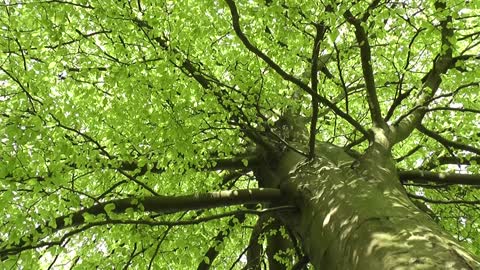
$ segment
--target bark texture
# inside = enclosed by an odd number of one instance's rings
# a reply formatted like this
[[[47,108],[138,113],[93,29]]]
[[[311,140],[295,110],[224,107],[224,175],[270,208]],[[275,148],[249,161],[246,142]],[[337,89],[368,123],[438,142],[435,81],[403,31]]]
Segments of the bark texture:
[[[302,241],[304,251],[316,269],[368,270],[403,269],[480,269],[480,261],[455,241],[453,237],[441,229],[430,217],[415,206],[407,196],[400,182],[392,160],[388,152],[374,145],[359,159],[355,159],[346,154],[342,149],[329,144],[317,145],[316,158],[309,160],[292,151],[287,151],[276,165],[269,168],[280,182],[280,186],[290,200],[299,206],[300,212],[294,216],[281,216]]]

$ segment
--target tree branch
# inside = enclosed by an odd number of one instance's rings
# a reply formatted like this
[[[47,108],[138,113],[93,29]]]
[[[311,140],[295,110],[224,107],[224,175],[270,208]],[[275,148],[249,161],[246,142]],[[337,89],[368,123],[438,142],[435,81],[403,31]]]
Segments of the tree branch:
[[[437,141],[445,147],[447,148],[450,147],[467,151],[480,155],[480,149],[472,146],[452,141],[444,138],[438,134],[428,129],[422,125],[419,125],[417,128],[420,132],[433,139]]]
[[[21,81],[14,76],[7,70],[3,68],[4,67],[0,65],[0,70],[4,73],[19,86],[21,90],[25,93],[26,97],[32,108],[33,112],[36,112],[34,101],[40,104],[41,105],[43,105],[43,103],[40,99],[33,97],[29,91],[27,89],[21,82]]]
[[[231,216],[250,214],[261,215],[266,213],[282,211],[295,211],[296,206],[282,206],[258,210],[250,209],[246,209],[236,210],[224,213],[213,215],[206,217],[188,220],[168,221],[160,221],[140,219],[138,220],[131,220],[109,219],[80,224],[83,226],[70,231],[64,234],[59,240],[46,242],[40,242],[36,244],[31,243],[22,245],[22,243],[9,248],[0,250],[0,258],[4,258],[5,256],[18,254],[26,250],[34,249],[44,247],[49,247],[62,244],[72,236],[83,232],[89,229],[96,227],[110,225],[135,225],[158,226],[166,226],[170,227],[177,226],[195,225],[213,220]]]
[[[471,161],[473,161],[477,164],[480,164],[480,156],[460,157],[454,156],[456,157],[450,156],[441,156],[436,159],[437,160],[439,164],[443,165],[444,164],[466,165],[470,165],[472,164]]]
[[[135,211],[154,212],[164,214],[169,214],[182,211],[194,210],[245,204],[269,203],[281,201],[284,197],[279,189],[265,188],[260,189],[230,190],[215,192],[177,196],[152,196],[140,198],[129,198],[119,199],[103,202],[67,215],[58,217],[42,226],[37,227],[35,231],[21,238],[19,243],[4,249],[0,249],[0,258],[10,254],[19,253],[16,251],[23,250],[23,246],[32,245],[33,239],[40,239],[52,233],[69,227],[82,225],[89,226],[86,216],[96,216],[110,213],[105,209],[110,209],[111,212],[119,214],[125,213],[129,208]],[[112,221],[110,218],[104,222]]]
[[[325,25],[321,24],[319,25],[315,25],[316,29],[316,35],[314,41],[312,52],[311,72],[310,76],[311,86],[313,92],[318,93],[318,64],[320,48],[320,44],[324,37],[325,31]],[[315,150],[316,132],[316,127],[318,119],[319,109],[318,104],[318,100],[314,95],[311,100],[312,110],[312,116],[310,126],[309,149],[308,157],[311,159],[314,157]]]
[[[218,248],[218,245],[223,242],[226,237],[232,232],[232,228],[238,223],[243,223],[246,217],[245,213],[240,213],[235,215],[228,221],[227,228],[218,232],[216,236],[211,240],[212,244],[208,250],[204,254],[201,261],[198,266],[196,270],[209,270],[213,262],[220,252]],[[208,258],[208,261],[204,259],[204,258]]]
[[[440,85],[441,81],[441,75],[446,73],[450,69],[455,67],[455,62],[452,56],[452,45],[450,41],[454,34],[452,27],[451,29],[452,16],[449,15],[440,22],[441,34],[441,41],[440,52],[436,59],[433,62],[433,67],[425,76],[422,80],[423,88],[420,95],[417,99],[415,106],[417,109],[407,117],[399,117],[404,119],[397,121],[391,128],[393,136],[392,145],[406,139],[421,122],[426,112],[426,106],[428,105],[428,101],[434,96]],[[440,11],[443,11],[447,8],[444,2],[437,1],[435,4],[435,8]],[[427,93],[425,88],[429,88],[431,91]]]
[[[401,182],[404,183],[411,181],[417,183],[423,183],[432,182],[441,184],[458,185],[480,185],[480,175],[467,174],[445,173],[438,173],[426,171],[411,170],[409,171],[399,171],[398,174]]]
[[[386,127],[385,123],[381,114],[381,111],[376,91],[375,81],[373,69],[372,64],[371,49],[368,38],[361,21],[355,18],[351,12],[348,9],[344,14],[344,16],[348,22],[354,26],[355,30],[355,34],[357,42],[360,48],[360,53],[362,69],[366,87],[367,99],[368,104],[372,121],[375,126],[382,128],[382,129]]]
[[[414,89],[413,87],[406,91],[407,92],[402,93],[402,90],[405,77],[405,73],[402,73],[397,88],[397,92],[396,94],[393,102],[388,110],[384,119],[387,122],[392,117],[395,110],[401,103],[404,99],[408,97],[413,90]],[[405,71],[407,71],[410,64],[411,57],[412,53],[412,48],[415,41],[421,32],[425,30],[425,28],[421,28],[417,30],[416,30],[415,34],[414,34],[409,43],[408,48],[407,55],[403,69]]]
[[[411,198],[417,199],[428,203],[437,204],[457,204],[476,205],[480,205],[480,200],[473,200],[475,201],[469,200],[436,200],[425,197],[409,193],[407,195]]]
[[[398,158],[395,158],[395,162],[398,163],[402,161],[406,158],[412,155],[419,150],[425,146],[422,145],[418,145],[416,146],[410,150],[404,155]]]
[[[312,95],[313,91],[310,87],[299,79],[290,74],[285,71],[276,63],[269,57],[259,49],[252,44],[246,36],[241,29],[239,21],[239,14],[235,2],[232,0],[225,0],[225,1],[229,7],[232,17],[232,22],[233,28],[236,34],[242,42],[247,49],[252,52],[264,61],[270,67],[278,74],[284,79],[288,81],[293,83],[298,86],[303,90]]]
[[[253,155],[246,154],[248,155],[242,155],[235,157],[224,159],[217,159],[213,158],[208,161],[211,161],[205,166],[200,168],[191,166],[195,169],[201,171],[233,170],[239,169],[243,169],[251,167],[255,167],[258,163],[257,156]],[[118,169],[125,171],[131,171],[138,170],[140,171],[134,175],[139,176],[146,174],[148,170],[153,173],[163,173],[165,170],[165,168],[160,166],[158,162],[151,163],[141,166],[135,161],[131,161],[127,162],[122,162]],[[245,167],[245,160],[248,165]],[[208,164],[212,164],[211,166]]]
[[[454,111],[465,112],[476,113],[480,114],[480,110],[478,109],[465,108],[461,108],[443,107],[436,107],[434,108],[430,108],[426,110],[427,112],[436,111]]]
[[[232,24],[235,32],[246,48],[253,53],[259,57],[270,67],[278,74],[284,79],[295,84],[296,85],[316,99],[321,103],[331,109],[339,116],[344,119],[354,127],[365,136],[370,137],[370,135],[365,128],[348,114],[339,109],[336,105],[324,97],[313,91],[308,85],[304,83],[300,80],[292,75],[287,73],[270,58],[252,44],[250,42],[240,28],[238,11],[235,4],[233,0],[225,0],[225,1],[229,7],[232,17]]]

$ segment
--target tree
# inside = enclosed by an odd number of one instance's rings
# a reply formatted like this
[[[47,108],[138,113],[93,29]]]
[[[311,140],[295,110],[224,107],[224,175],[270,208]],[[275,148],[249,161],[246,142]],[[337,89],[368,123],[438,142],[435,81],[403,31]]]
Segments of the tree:
[[[2,2],[0,127],[1,131],[0,200],[2,212],[0,235],[0,258],[4,268],[39,269],[363,269],[480,269],[478,216],[480,172],[479,85],[480,34],[478,1],[431,0],[419,1],[204,1],[69,1]]]

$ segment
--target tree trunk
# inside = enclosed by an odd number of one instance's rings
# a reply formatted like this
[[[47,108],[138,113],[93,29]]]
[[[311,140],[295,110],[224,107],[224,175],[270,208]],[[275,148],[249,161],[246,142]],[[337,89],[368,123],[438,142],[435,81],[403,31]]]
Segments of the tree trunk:
[[[339,148],[328,144],[317,145],[316,157],[309,161],[293,151],[287,152],[276,166],[269,166],[280,180],[282,189],[301,209],[295,216],[281,216],[302,241],[304,251],[316,269],[374,270],[397,269],[480,269],[479,261],[455,241],[453,237],[444,231],[426,214],[417,208],[409,199],[400,183],[389,151],[382,151],[380,147],[372,147],[359,159],[352,158]]]

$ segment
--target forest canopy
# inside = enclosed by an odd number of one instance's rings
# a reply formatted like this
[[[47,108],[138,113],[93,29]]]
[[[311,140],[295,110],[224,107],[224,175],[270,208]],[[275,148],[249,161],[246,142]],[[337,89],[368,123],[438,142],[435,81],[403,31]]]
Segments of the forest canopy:
[[[310,209],[296,199],[309,197],[305,178],[297,187],[292,175],[309,165],[325,186],[308,201],[319,201],[319,214],[324,228],[337,217],[339,224],[361,224],[363,212],[369,222],[382,214],[380,205],[400,206],[432,220],[435,233],[453,235],[450,246],[460,245],[451,254],[470,258],[467,252],[480,256],[479,193],[480,177],[480,1],[447,0],[397,1],[386,0],[358,1],[229,0],[215,1],[128,1],[50,0],[46,1],[4,1],[0,5],[0,203],[0,265],[6,269],[292,269],[311,269],[340,253],[313,256],[310,241],[289,215]],[[356,201],[346,187],[354,183],[341,180],[353,174],[372,182],[357,188],[365,196]],[[340,196],[320,205],[322,196]],[[394,202],[394,197],[410,198],[410,202]],[[356,204],[360,209],[338,210]],[[288,249],[277,244],[288,239]],[[291,154],[296,156],[295,162],[284,159]],[[465,259],[472,270],[477,264]],[[342,171],[340,177],[329,172]],[[320,233],[322,241],[330,238]]]

